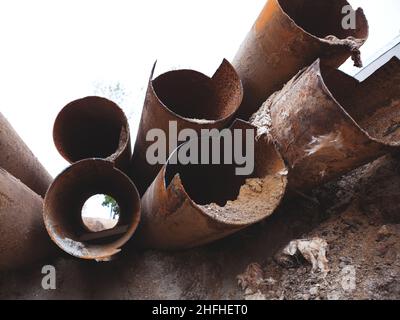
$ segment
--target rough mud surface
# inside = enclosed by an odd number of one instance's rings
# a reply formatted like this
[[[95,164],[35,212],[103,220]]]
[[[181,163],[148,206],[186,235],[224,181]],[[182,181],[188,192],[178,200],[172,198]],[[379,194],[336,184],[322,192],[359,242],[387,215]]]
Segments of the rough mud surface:
[[[400,144],[400,100],[395,100],[387,107],[378,109],[372,116],[365,119],[360,123],[361,127],[365,129],[371,136],[382,141],[382,142],[396,146]]]
[[[66,256],[50,259],[26,270],[0,273],[0,298],[7,299],[194,299],[400,299],[400,161],[390,158],[382,158],[310,194],[297,197],[287,197],[278,211],[266,220],[235,235],[205,247],[174,253],[151,251],[141,252],[131,244],[126,248],[120,259],[107,263],[101,263],[82,261]],[[327,245],[328,274],[317,269],[313,274],[311,264],[299,254],[282,260],[280,253],[293,240],[314,238],[325,240]],[[42,277],[41,270],[43,264],[53,264],[57,271],[57,289],[46,291],[41,288]]]
[[[398,162],[382,159],[355,172],[336,184],[339,189],[336,195],[340,200],[337,207],[331,207],[328,219],[311,231],[301,236],[305,239],[324,239],[328,245],[327,254],[329,273],[313,270],[311,264],[300,254],[290,258],[280,249],[275,256],[269,258],[263,263],[252,263],[238,279],[247,299],[360,299],[400,299],[400,216],[398,198],[400,191],[400,181],[397,175],[399,166]]]
[[[209,216],[218,218],[218,220],[222,220],[231,223],[251,224],[271,214],[281,199],[284,186],[282,175],[278,173],[279,174],[271,175],[261,179],[259,178],[247,179],[244,185],[241,187],[238,198],[234,201],[228,201],[226,205],[222,207],[214,203],[212,204],[201,206],[201,207]]]

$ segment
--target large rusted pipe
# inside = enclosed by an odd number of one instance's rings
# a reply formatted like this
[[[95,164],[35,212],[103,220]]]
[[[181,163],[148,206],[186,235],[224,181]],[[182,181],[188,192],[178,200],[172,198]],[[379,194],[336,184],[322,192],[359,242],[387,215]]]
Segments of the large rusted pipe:
[[[172,250],[189,248],[209,243],[227,236],[262,220],[272,214],[280,202],[285,192],[287,171],[284,162],[273,145],[265,137],[261,137],[255,142],[255,151],[254,172],[247,176],[237,176],[234,165],[224,164],[215,165],[207,164],[172,164],[170,160],[175,157],[179,149],[174,152],[142,199],[142,221],[137,239],[146,247]],[[254,128],[247,123],[238,121],[231,127],[242,132],[244,138],[246,130],[252,131],[254,140]],[[222,160],[226,154],[226,140],[222,141],[220,150],[210,150],[209,164],[214,151],[218,152]],[[182,147],[194,143],[198,144],[199,149],[204,137],[199,140],[186,143]],[[199,157],[204,156],[205,150],[201,150]]]
[[[58,115],[55,122],[53,132],[53,136],[55,144],[59,152],[68,162],[73,163],[84,159],[93,158],[103,158],[115,163],[118,168],[125,171],[129,166],[131,154],[130,133],[128,121],[123,111],[113,102],[107,99],[95,96],[91,96],[71,102],[62,109]]]
[[[400,59],[394,58],[362,83],[340,71],[321,64],[318,60],[295,77],[280,91],[271,96],[258,112],[251,118],[251,123],[258,127],[258,131],[264,135],[268,131],[290,168],[289,177],[289,186],[300,191],[313,188],[338,177],[391,151],[397,150],[400,145]]]
[[[45,229],[42,218],[43,202],[42,198],[20,181],[6,171],[0,168],[0,271],[6,270],[17,269],[39,261],[49,255],[55,247],[49,238]]]
[[[94,259],[100,261],[108,260],[121,251],[121,247],[132,237],[138,225],[140,218],[140,199],[136,188],[130,179],[111,162],[99,159],[86,159],[73,164],[57,177],[49,189],[45,199],[44,212],[44,222],[51,239],[63,250],[73,256],[84,259]],[[105,194],[114,198],[120,207],[120,217],[117,225],[114,229],[95,233],[90,233],[85,226],[82,219],[82,209],[85,202],[92,196],[98,194]]]
[[[0,112],[0,166],[20,180],[31,189],[42,197],[44,197],[48,188],[51,183],[52,179],[50,175],[19,136],[4,116]]]
[[[341,9],[349,3],[344,0],[332,0],[328,1],[314,0],[269,0],[241,46],[234,60],[233,64],[242,80],[244,88],[244,99],[238,113],[239,117],[247,120],[271,94],[278,90],[301,69],[309,65],[319,57],[324,59],[331,67],[339,67],[351,54],[356,65],[361,66],[360,54],[359,49],[368,37],[368,24],[361,8],[355,12],[356,22],[356,29],[343,29],[342,22],[345,17]]]
[[[224,60],[212,78],[208,77],[201,73],[191,70],[178,70],[165,73],[153,80],[154,67],[151,74],[132,160],[132,176],[141,194],[145,192],[159,172],[163,164],[157,165],[150,165],[146,159],[146,151],[153,141],[146,141],[147,134],[152,129],[161,129],[168,135],[170,134],[169,125],[172,121],[177,122],[177,132],[186,129],[195,129],[198,133],[202,129],[223,128],[230,123],[242,100],[243,92],[241,82],[235,70],[228,61]],[[167,138],[167,150],[174,150],[177,146],[171,146]],[[165,163],[170,152],[166,156]]]

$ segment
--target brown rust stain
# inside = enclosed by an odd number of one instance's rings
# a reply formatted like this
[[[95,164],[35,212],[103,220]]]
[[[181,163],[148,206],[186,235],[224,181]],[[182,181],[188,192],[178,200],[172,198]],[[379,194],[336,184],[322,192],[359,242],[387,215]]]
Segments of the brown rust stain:
[[[265,29],[266,24],[270,23],[271,18],[276,11],[279,6],[277,2],[269,1],[268,1],[262,11],[257,20],[255,24],[255,28],[257,32],[263,32],[261,31]]]
[[[0,191],[0,208],[7,208],[12,206],[13,202],[13,201],[9,196]]]

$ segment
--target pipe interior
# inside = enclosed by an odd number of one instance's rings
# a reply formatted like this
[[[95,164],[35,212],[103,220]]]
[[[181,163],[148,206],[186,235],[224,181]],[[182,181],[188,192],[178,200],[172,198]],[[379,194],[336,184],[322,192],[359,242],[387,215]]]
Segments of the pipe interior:
[[[110,164],[94,160],[81,162],[68,169],[57,178],[50,189],[46,197],[45,207],[46,219],[47,223],[51,226],[53,231],[57,238],[62,239],[70,239],[74,241],[81,242],[90,250],[91,246],[104,246],[104,249],[112,248],[120,245],[128,240],[127,233],[119,234],[113,236],[87,241],[82,241],[82,237],[88,234],[88,230],[83,224],[81,214],[82,208],[87,199],[97,194],[107,194],[114,198],[118,204],[120,209],[120,215],[117,227],[122,226],[128,226],[131,230],[133,225],[138,224],[138,218],[140,202],[137,192],[129,178]]]
[[[236,171],[237,165],[233,164],[217,164],[213,165],[201,164],[192,164],[184,165],[178,162],[177,165],[168,164],[166,172],[166,186],[170,184],[175,175],[179,174],[185,189],[191,199],[198,205],[205,205],[214,203],[223,208],[229,201],[234,201],[238,198],[241,188],[245,183],[247,179],[256,178],[263,178],[269,175],[273,175],[284,169],[284,164],[274,149],[264,141],[260,141],[255,142],[254,159],[254,169],[253,173],[246,176],[237,175]],[[233,153],[225,151],[226,142],[223,138],[219,151],[222,160],[225,156]],[[201,155],[204,155],[204,150],[200,149],[201,141],[207,138],[201,138],[203,139],[189,142],[198,146]],[[246,147],[246,143],[244,131],[242,131],[242,149],[244,154]],[[213,150],[210,145],[208,161],[211,163],[213,154],[218,148]],[[234,157],[232,154],[233,163],[235,163]],[[201,162],[200,156],[197,161]]]
[[[324,81],[328,88],[335,98],[352,118],[356,121],[358,125],[368,133],[372,137],[390,145],[398,145],[400,142],[400,60],[395,58],[379,69],[371,76],[361,83],[342,72],[322,66],[321,70]]]
[[[342,12],[342,8],[348,4],[348,2],[344,0],[335,1],[317,0],[278,0],[281,7],[284,11],[296,24],[309,33],[320,38],[325,38],[326,36],[333,35],[340,39],[343,39],[352,36],[356,38],[365,38],[368,34],[368,27],[366,19],[363,15],[359,14],[356,19],[357,27],[354,31],[351,29],[347,30],[342,27],[342,21],[345,15]]]
[[[128,127],[126,118],[121,109],[114,103],[106,99],[95,97],[89,97],[75,101],[65,107],[60,113],[55,123],[54,132],[54,140],[60,151],[67,160],[74,162],[84,159],[91,158],[106,158],[114,154],[118,149],[121,140],[128,140]]]
[[[205,155],[205,151],[201,149],[201,140],[189,141],[185,146],[192,145],[196,145],[200,151],[197,160],[200,164],[182,164],[179,160],[177,165],[168,164],[166,172],[166,182],[168,186],[176,174],[179,174],[186,191],[192,200],[199,205],[204,205],[212,203],[216,203],[220,206],[224,206],[230,200],[235,200],[239,194],[240,188],[247,177],[235,175],[235,166],[232,164],[223,164],[223,159],[227,154],[224,150],[224,139],[219,149],[221,156],[221,164],[205,164],[201,164],[201,158],[201,154]],[[213,152],[211,144],[207,150],[209,155],[208,160],[212,163],[212,158]]]
[[[209,120],[218,120],[226,117],[232,114],[237,106],[237,104],[232,103],[227,99],[221,99],[221,88],[210,78],[198,72],[190,70],[178,70],[164,73],[151,82],[157,96],[164,105],[170,110],[180,116],[188,119]],[[237,94],[232,91],[231,95]]]

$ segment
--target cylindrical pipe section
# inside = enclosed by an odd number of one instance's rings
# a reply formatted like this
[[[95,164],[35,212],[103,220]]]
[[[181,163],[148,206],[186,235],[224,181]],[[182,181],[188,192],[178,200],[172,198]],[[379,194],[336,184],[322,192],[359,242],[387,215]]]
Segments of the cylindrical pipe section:
[[[204,148],[204,141],[212,142],[207,138],[203,137],[197,140],[192,140],[178,148],[172,155],[142,199],[142,222],[138,232],[138,239],[143,247],[173,250],[190,248],[206,244],[225,237],[262,220],[271,215],[279,204],[285,192],[287,180],[287,170],[283,161],[273,144],[264,137],[254,140],[255,134],[255,128],[246,123],[238,121],[231,128],[223,131],[217,139],[221,143],[216,147],[211,143]],[[241,150],[248,156],[249,164],[253,161],[253,170],[245,175],[238,174],[236,160],[231,162],[226,159],[236,159],[234,154]],[[195,148],[190,151],[199,152],[191,159],[197,159],[198,164],[183,164],[180,154],[186,154],[191,147]],[[230,150],[231,140],[228,131],[237,136],[233,143],[234,147]],[[214,156],[220,157],[220,163],[214,162]],[[178,161],[173,163],[175,157]]]
[[[198,133],[202,129],[223,128],[229,125],[242,100],[243,92],[241,82],[236,72],[230,63],[225,59],[212,78],[193,70],[178,70],[165,73],[153,80],[154,67],[151,75],[143,110],[139,129],[132,160],[131,174],[142,195],[153,181],[168,158],[169,154],[178,146],[169,141],[171,136],[175,144],[179,133],[184,129],[195,129]],[[147,148],[155,142],[147,136],[152,129],[158,129],[166,134],[166,151],[164,162],[157,164],[150,164],[146,156]]]
[[[130,179],[111,162],[100,159],[86,159],[78,162],[69,167],[57,177],[49,189],[45,199],[44,212],[44,222],[51,239],[63,250],[74,257],[91,260],[106,261],[121,251],[121,247],[132,237],[138,225],[140,218],[140,198],[135,186]],[[96,233],[90,233],[83,223],[82,210],[84,203],[91,197],[98,194],[108,195],[115,199],[120,209],[120,215],[118,223],[114,229]]]
[[[0,166],[20,180],[36,193],[43,197],[45,196],[47,190],[53,179],[47,171],[37,159],[13,128],[4,116],[0,112]]]
[[[356,65],[361,66],[361,62],[359,49],[368,37],[368,23],[361,9],[351,12],[355,16],[348,16],[348,2],[344,0],[332,0],[328,1],[314,0],[268,0],[265,6],[251,30],[242,44],[232,64],[236,69],[243,83],[244,89],[244,99],[237,115],[241,118],[247,120],[273,92],[277,91],[301,69],[309,65],[319,57],[324,59],[326,63],[333,67],[339,67],[348,57],[353,56]],[[354,20],[355,26],[351,25]]]
[[[128,121],[122,109],[115,103],[105,98],[95,96],[87,97],[71,102],[61,110],[57,117],[54,125],[53,134],[54,141],[57,148],[60,153],[68,162],[73,163],[84,159],[95,158],[102,158],[115,163],[117,167],[124,171],[129,167],[131,152],[130,133]]]
[[[48,236],[44,226],[42,217],[43,205],[43,199],[24,184],[6,171],[0,168],[0,271],[22,268],[46,258],[56,248]]]
[[[388,152],[397,150],[400,145],[400,59],[394,58],[362,83],[340,71],[321,64],[319,60],[293,78],[283,89],[272,95],[257,113],[251,118],[251,123],[259,128],[258,131],[264,135],[267,131],[290,167],[289,178],[289,187],[302,191],[319,186],[377,158]]]

